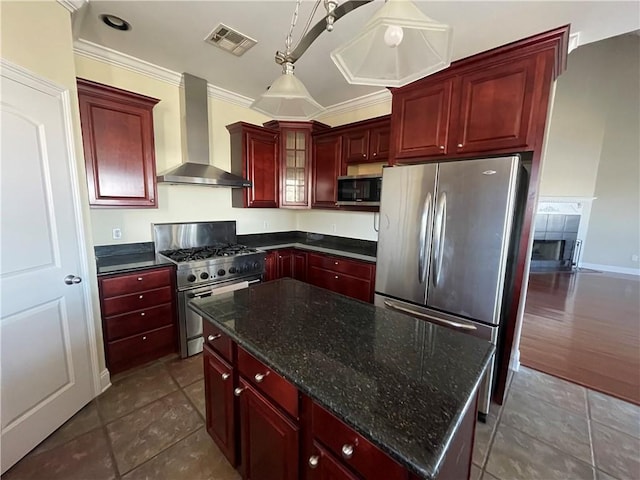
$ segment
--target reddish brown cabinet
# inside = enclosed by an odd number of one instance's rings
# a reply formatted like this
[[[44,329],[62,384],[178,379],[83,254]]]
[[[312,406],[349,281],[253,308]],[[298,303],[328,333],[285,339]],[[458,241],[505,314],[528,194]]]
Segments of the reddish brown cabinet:
[[[465,74],[460,77],[458,93],[460,102],[457,114],[457,121],[452,127],[452,151],[459,153],[478,152],[506,149],[526,149],[532,146],[530,135],[531,114],[534,95],[534,84],[536,76],[536,59],[534,55],[520,60],[499,65],[476,72]]]
[[[367,302],[372,302],[374,289],[375,275],[375,265],[371,263],[314,253],[310,253],[308,257],[307,280],[310,284],[336,292],[357,299]]]
[[[293,249],[292,252],[292,276],[294,279],[306,282],[307,278],[307,253],[301,250]]]
[[[393,96],[393,100],[394,136],[396,142],[395,153],[395,158],[408,158],[426,156],[444,155],[448,153],[448,134],[453,78],[440,83]]]
[[[298,249],[288,248],[287,249],[273,250],[268,252],[266,257],[265,276],[265,281],[275,280],[279,278],[290,277],[302,281],[306,281],[307,275],[307,253]]]
[[[152,109],[160,100],[82,79],[77,79],[78,97],[80,112],[83,146],[85,160],[89,198],[89,204],[93,207],[121,207],[156,208],[156,174]]]
[[[353,474],[349,469],[333,456],[319,444],[314,441],[313,444],[312,454],[309,458],[307,468],[309,472],[307,479],[311,480],[358,480],[359,477]]]
[[[273,130],[241,122],[226,126],[230,133],[231,149],[231,172],[251,181],[252,187],[232,189],[232,207],[267,208],[278,208],[280,195],[279,180],[278,132]]]
[[[206,344],[203,350],[205,395],[207,399],[206,406],[206,425],[207,431],[230,463],[235,467],[237,463],[236,452],[235,417],[234,396],[233,392],[234,388],[234,369],[211,349]]]
[[[389,116],[376,119],[360,122],[350,125],[342,132],[344,146],[343,163],[354,163],[387,162],[389,155],[390,127]]]
[[[176,303],[173,267],[163,267],[134,273],[106,275],[98,278],[105,352],[107,367],[112,375],[130,368],[176,351],[177,347]]]
[[[313,154],[311,202],[311,208],[337,208],[337,177],[344,173],[342,169],[342,136],[338,134],[324,134],[313,137]]]

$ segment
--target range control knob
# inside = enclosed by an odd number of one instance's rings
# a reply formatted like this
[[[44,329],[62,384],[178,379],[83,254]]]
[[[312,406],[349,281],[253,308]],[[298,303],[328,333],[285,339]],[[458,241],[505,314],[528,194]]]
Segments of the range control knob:
[[[257,262],[255,262],[252,264],[252,268],[255,270],[258,270],[260,266],[261,265]]]
[[[187,276],[187,281],[192,282],[194,282],[196,280],[196,276],[192,274],[191,274]]]
[[[228,271],[231,274],[237,273],[238,271],[236,267],[230,267]]]
[[[200,278],[204,280],[205,280],[210,277],[209,276],[208,272],[203,272],[200,274]]]
[[[221,270],[218,270],[217,275],[220,276],[224,276],[226,273],[227,272],[223,269],[219,269]]]

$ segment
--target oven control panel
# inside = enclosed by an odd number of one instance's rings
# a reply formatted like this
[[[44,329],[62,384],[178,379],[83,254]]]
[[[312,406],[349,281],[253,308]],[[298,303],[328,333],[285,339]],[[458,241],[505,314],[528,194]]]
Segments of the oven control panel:
[[[177,285],[179,289],[183,289],[206,284],[226,281],[249,276],[263,275],[265,271],[265,253],[261,252],[245,255],[238,255],[223,259],[216,259],[215,262],[208,261],[196,262],[191,262],[187,265],[179,265],[177,272]]]

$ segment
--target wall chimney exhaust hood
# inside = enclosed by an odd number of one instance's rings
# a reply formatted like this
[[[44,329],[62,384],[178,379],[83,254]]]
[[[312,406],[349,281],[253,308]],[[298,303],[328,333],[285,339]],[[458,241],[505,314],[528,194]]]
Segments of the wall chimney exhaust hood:
[[[251,187],[251,182],[239,176],[232,174],[209,164],[209,138],[207,81],[189,74],[183,73],[185,120],[183,130],[186,140],[186,160],[180,165],[163,172],[157,176],[158,183],[183,184],[224,187]]]

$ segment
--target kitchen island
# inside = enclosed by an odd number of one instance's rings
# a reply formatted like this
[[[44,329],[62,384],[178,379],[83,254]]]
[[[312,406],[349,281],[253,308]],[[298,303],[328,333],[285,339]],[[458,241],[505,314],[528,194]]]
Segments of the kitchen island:
[[[494,350],[490,343],[288,278],[210,297],[190,301],[190,308],[205,318],[205,380],[208,431],[234,466],[239,466],[244,478],[467,478],[469,471],[475,423],[477,389]]]

